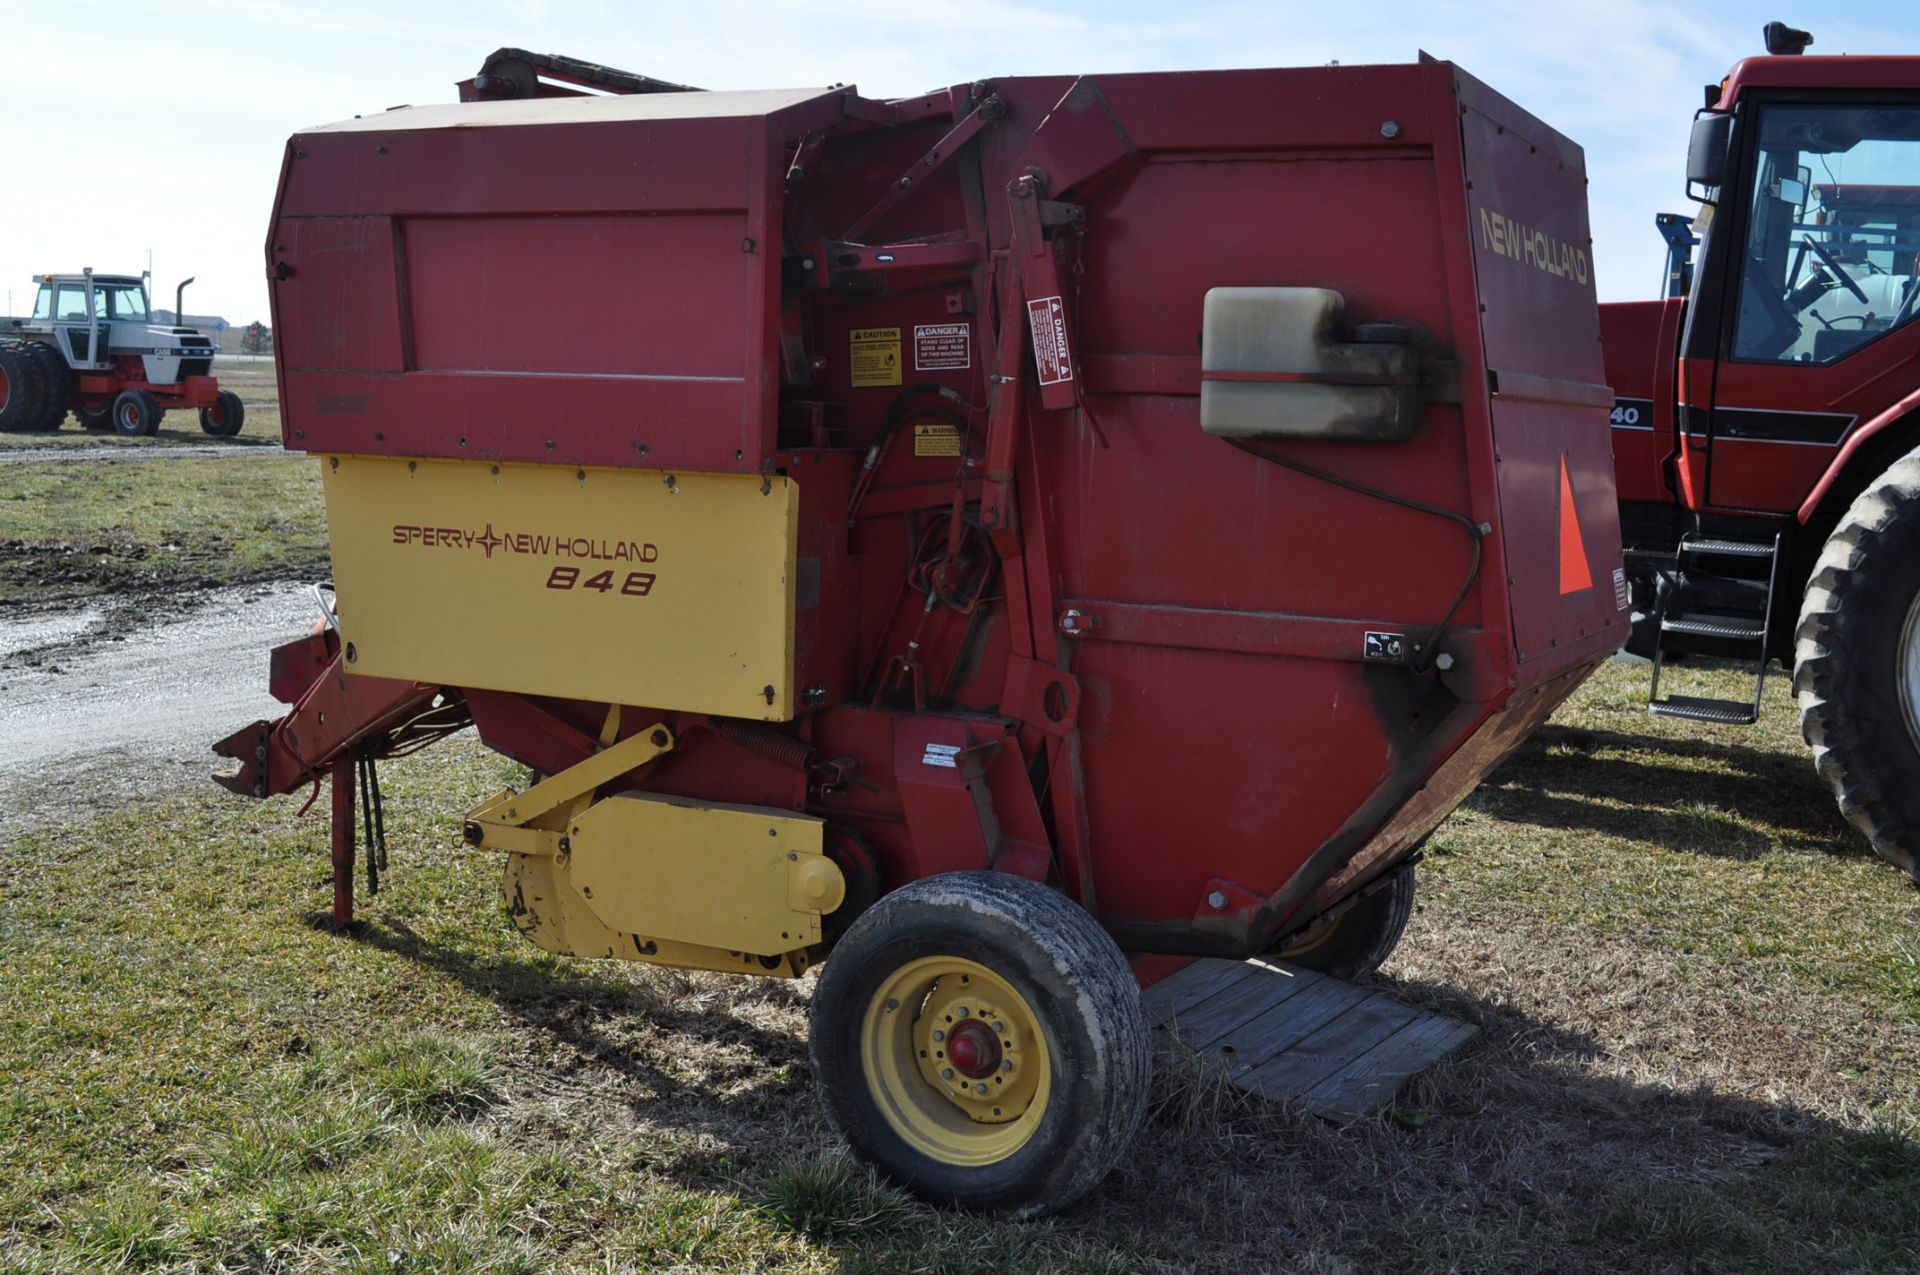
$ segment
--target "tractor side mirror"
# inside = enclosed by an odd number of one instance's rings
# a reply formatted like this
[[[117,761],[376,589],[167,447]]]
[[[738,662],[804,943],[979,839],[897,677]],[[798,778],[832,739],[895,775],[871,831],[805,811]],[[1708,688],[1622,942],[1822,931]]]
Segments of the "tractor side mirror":
[[[1699,115],[1694,121],[1689,144],[1686,171],[1689,197],[1711,204],[1718,201],[1695,191],[1696,186],[1717,190],[1723,184],[1728,164],[1733,118],[1732,114],[1707,112]]]

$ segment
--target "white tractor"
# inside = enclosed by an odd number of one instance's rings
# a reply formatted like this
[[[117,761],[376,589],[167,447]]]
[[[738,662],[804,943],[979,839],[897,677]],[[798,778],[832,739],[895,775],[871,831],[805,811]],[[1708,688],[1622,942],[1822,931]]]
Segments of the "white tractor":
[[[51,431],[60,428],[69,410],[90,430],[110,429],[129,438],[156,433],[164,411],[197,408],[203,431],[218,438],[238,435],[244,421],[244,407],[236,394],[220,389],[210,367],[219,347],[194,328],[150,324],[145,276],[97,275],[90,269],[76,275],[42,275],[32,317],[19,325],[14,337],[0,341],[0,431]]]

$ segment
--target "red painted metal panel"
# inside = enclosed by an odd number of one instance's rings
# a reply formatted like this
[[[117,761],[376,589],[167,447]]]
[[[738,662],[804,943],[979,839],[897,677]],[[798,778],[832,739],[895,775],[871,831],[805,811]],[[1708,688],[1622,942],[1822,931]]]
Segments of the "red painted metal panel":
[[[288,265],[289,277],[276,286],[299,294],[279,312],[274,345],[280,365],[290,368],[346,369],[368,373],[389,373],[404,370],[393,220],[385,216],[330,216],[282,223],[277,229],[278,259]]]
[[[1473,250],[1482,308],[1482,342],[1493,395],[1490,407],[1501,498],[1500,552],[1513,587],[1514,643],[1522,662],[1551,658],[1562,646],[1592,651],[1596,640],[1618,642],[1628,621],[1613,584],[1622,567],[1616,489],[1607,417],[1612,401],[1605,379],[1584,194],[1586,175],[1580,150],[1525,117],[1500,96],[1461,77],[1468,108],[1461,116]],[[1585,572],[1562,572],[1561,476],[1564,465],[1584,545]]]
[[[416,369],[501,375],[676,376],[741,380],[745,368],[739,333],[756,262],[740,248],[747,229],[743,212],[616,217],[414,218],[402,222],[408,266],[407,287]]]

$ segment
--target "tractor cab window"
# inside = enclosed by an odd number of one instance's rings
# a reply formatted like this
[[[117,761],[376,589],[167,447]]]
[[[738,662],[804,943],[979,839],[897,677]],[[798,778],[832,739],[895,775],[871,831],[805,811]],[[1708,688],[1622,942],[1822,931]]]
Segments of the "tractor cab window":
[[[95,298],[95,311],[98,318],[104,321],[146,321],[148,317],[144,294],[139,286],[124,285],[96,285]]]
[[[54,314],[57,321],[87,323],[89,319],[86,287],[79,284],[62,284],[57,287]]]
[[[42,284],[38,291],[32,314],[32,318],[37,321],[49,320],[52,316],[53,298],[53,290],[50,285]]]
[[[1757,154],[1747,225],[1733,357],[1754,361],[1831,363],[1920,315],[1920,107],[1771,105],[1759,111]]]

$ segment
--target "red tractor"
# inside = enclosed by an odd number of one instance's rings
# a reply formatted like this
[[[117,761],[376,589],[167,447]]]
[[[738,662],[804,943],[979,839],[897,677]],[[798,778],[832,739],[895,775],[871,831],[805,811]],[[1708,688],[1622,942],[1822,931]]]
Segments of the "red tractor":
[[[1617,395],[1612,420],[1625,555],[1634,601],[1634,650],[1654,660],[1650,706],[1654,713],[1730,724],[1755,721],[1769,660],[1791,667],[1805,736],[1844,813],[1884,856],[1920,878],[1920,322],[1920,57],[1802,57],[1812,37],[1774,22],[1766,28],[1768,56],[1745,59],[1708,91],[1688,148],[1688,192],[1703,204],[1691,235],[1683,217],[1661,216],[1672,250],[1668,298],[1601,307],[1607,375]],[[1678,652],[1750,659],[1757,683],[1751,703],[1660,694],[1661,669]]]
[[[166,410],[197,408],[203,431],[217,437],[233,437],[243,428],[244,408],[236,393],[221,390],[210,366],[219,349],[211,339],[193,328],[151,323],[144,277],[97,275],[90,269],[74,275],[43,274],[31,319],[19,325],[16,338],[0,341],[0,431],[57,431],[70,410],[88,430],[112,429],[125,437],[155,434]]]

